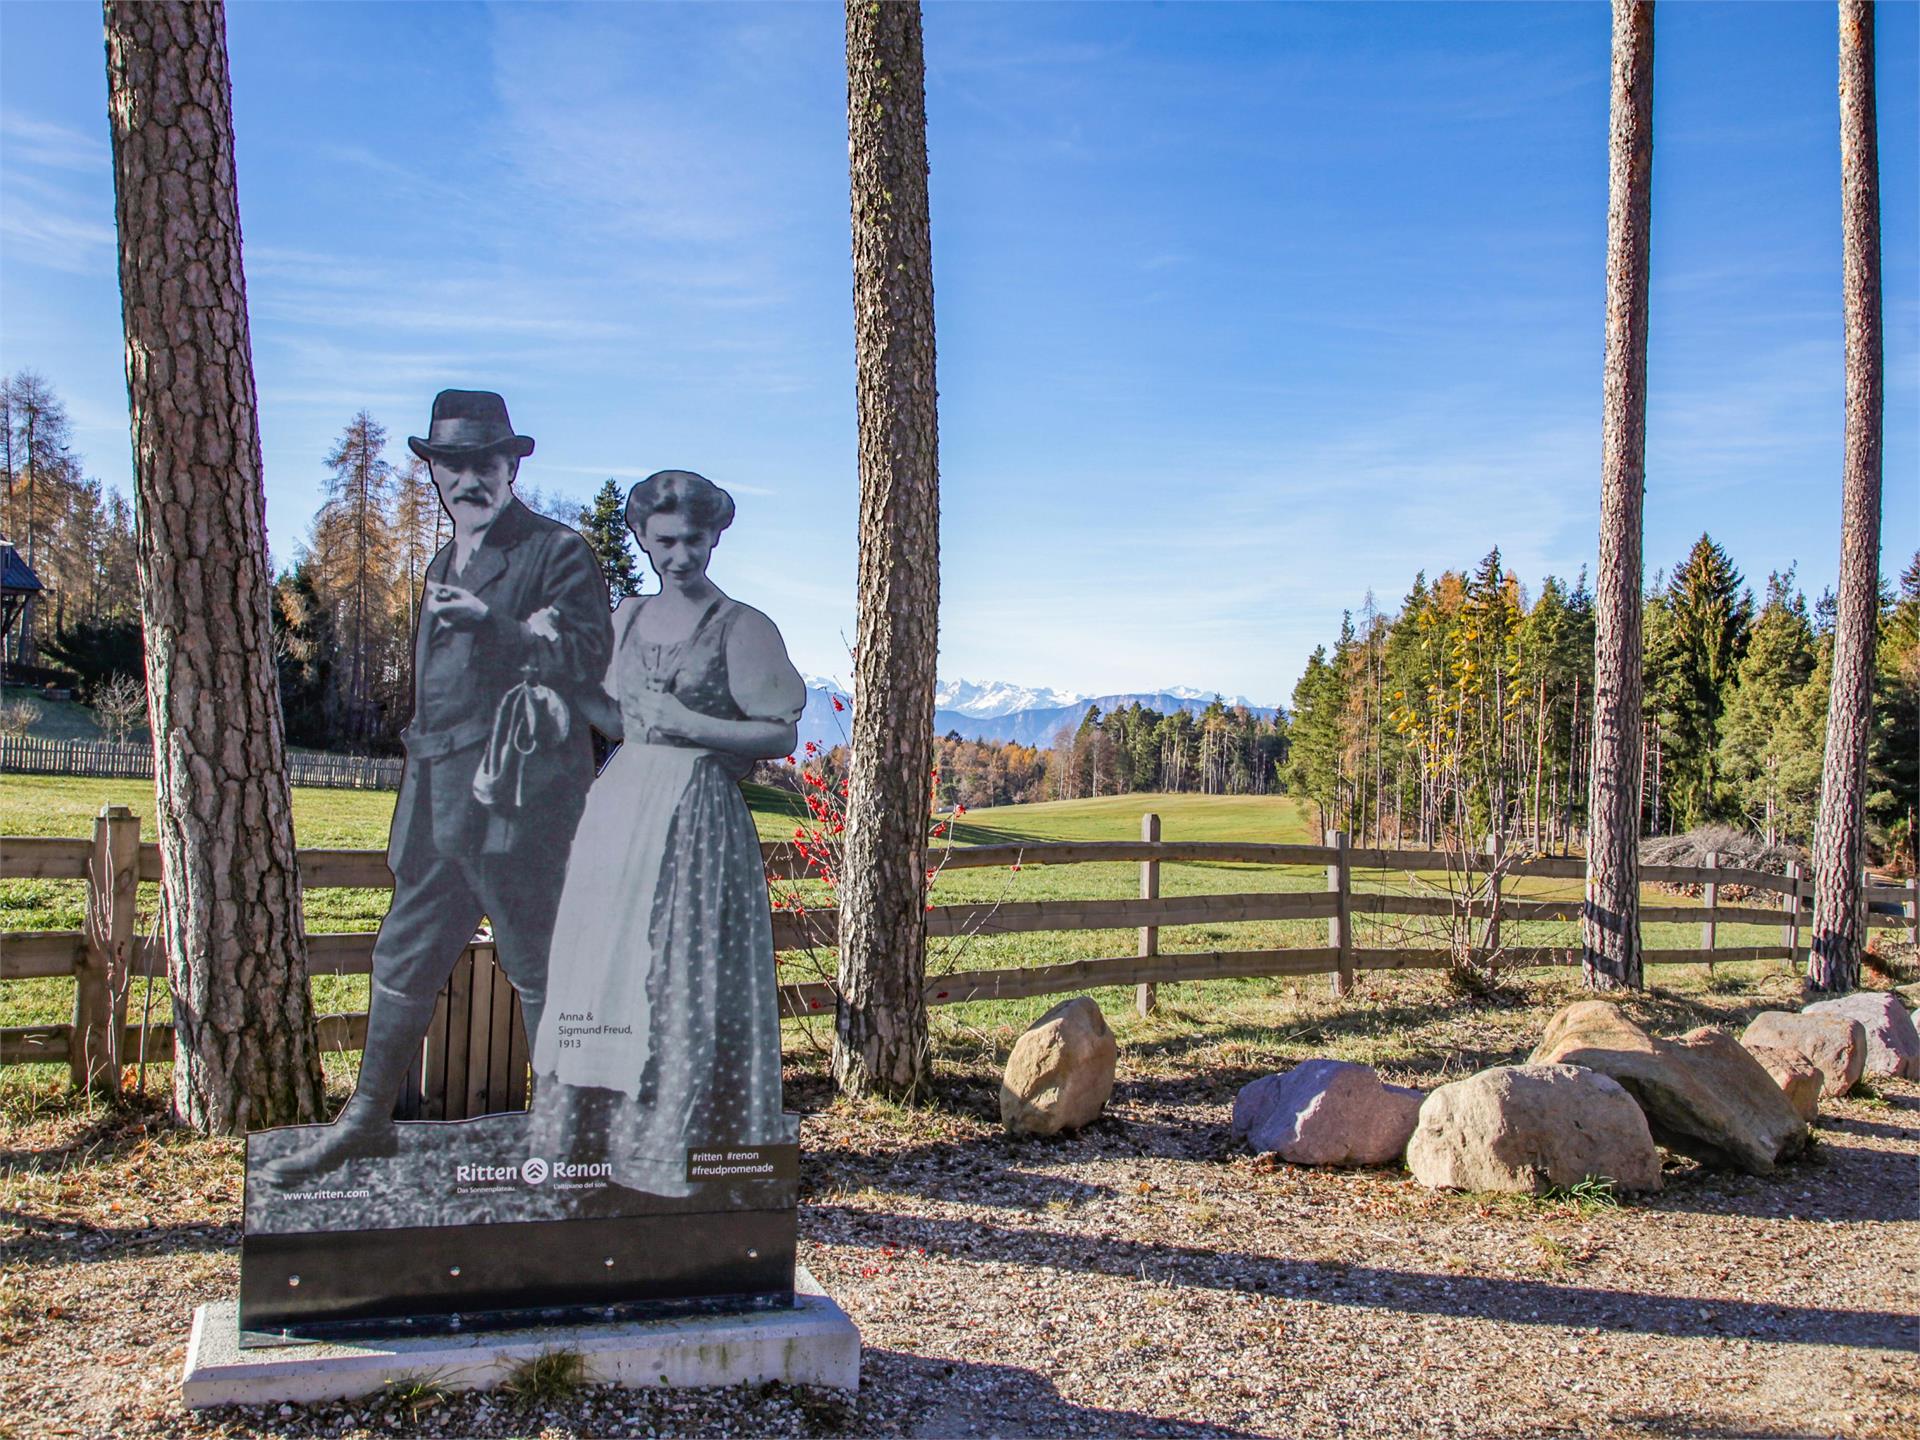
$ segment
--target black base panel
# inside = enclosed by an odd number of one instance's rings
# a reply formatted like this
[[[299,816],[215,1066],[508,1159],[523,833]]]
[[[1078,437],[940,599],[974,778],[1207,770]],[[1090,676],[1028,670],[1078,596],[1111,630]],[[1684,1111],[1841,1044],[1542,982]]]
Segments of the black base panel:
[[[633,1321],[649,1321],[704,1314],[723,1314],[794,1309],[798,1302],[793,1290],[759,1294],[698,1297],[631,1302],[614,1305],[572,1305],[527,1309],[472,1311],[438,1316],[311,1322],[270,1331],[241,1330],[238,1342],[241,1350],[264,1348],[283,1349],[290,1345],[388,1340],[412,1336],[459,1335],[541,1327],[604,1325]]]
[[[617,1318],[691,1310],[748,1309],[792,1303],[797,1243],[797,1211],[784,1209],[364,1231],[247,1235],[242,1240],[240,1320],[241,1331],[276,1338],[345,1338],[349,1333],[390,1335],[592,1318]]]

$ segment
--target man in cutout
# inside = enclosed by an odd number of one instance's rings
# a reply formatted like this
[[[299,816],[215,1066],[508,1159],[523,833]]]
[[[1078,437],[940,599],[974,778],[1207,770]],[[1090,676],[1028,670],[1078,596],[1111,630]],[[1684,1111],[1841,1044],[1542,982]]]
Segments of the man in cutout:
[[[438,994],[483,917],[491,920],[499,964],[519,993],[528,1036],[537,1035],[547,989],[548,952],[569,852],[595,769],[588,716],[597,712],[612,645],[608,591],[591,551],[578,532],[530,510],[511,493],[520,460],[534,449],[533,439],[515,434],[499,394],[448,390],[435,397],[428,437],[407,442],[426,461],[453,528],[453,538],[428,565],[414,646],[414,713],[402,737],[408,757],[389,838],[395,894],[376,941],[367,1037],[356,1090],[343,1112],[318,1140],[263,1167],[268,1178],[283,1182],[329,1170],[348,1160],[395,1154],[394,1107],[416,1067]]]

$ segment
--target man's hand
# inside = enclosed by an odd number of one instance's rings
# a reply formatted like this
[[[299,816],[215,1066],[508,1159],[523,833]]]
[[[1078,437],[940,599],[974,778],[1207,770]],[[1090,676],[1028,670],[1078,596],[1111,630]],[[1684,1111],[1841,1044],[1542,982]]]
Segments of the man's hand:
[[[557,642],[559,638],[558,624],[559,610],[554,606],[548,606],[536,612],[525,621],[526,628],[536,637],[551,642]]]
[[[490,612],[487,604],[471,592],[457,586],[442,583],[428,585],[425,613],[437,624],[454,629],[469,629],[478,626],[488,618]]]

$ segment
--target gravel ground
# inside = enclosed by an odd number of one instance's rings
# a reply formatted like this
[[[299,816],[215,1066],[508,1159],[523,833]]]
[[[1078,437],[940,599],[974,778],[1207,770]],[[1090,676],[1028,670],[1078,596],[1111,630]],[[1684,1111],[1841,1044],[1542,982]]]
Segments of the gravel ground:
[[[1671,1162],[1662,1195],[1630,1205],[1430,1193],[1398,1171],[1323,1172],[1278,1165],[1235,1150],[1227,1128],[1234,1090],[1257,1074],[1315,1053],[1370,1059],[1392,1080],[1426,1085],[1521,1054],[1567,991],[1558,977],[1494,1000],[1450,997],[1428,977],[1373,981],[1342,1007],[1278,988],[1236,1016],[1168,1017],[1149,1031],[1123,1032],[1122,1078],[1107,1117],[1071,1139],[1010,1141],[994,1125],[997,1065],[1011,1036],[950,1031],[943,1042],[938,1101],[918,1110],[830,1101],[811,1062],[790,1071],[789,1104],[805,1113],[801,1258],[860,1324],[866,1348],[858,1396],[775,1386],[698,1394],[582,1389],[558,1402],[397,1392],[373,1404],[186,1413],[176,1390],[193,1306],[235,1292],[240,1192],[239,1146],[170,1132],[155,1108],[82,1113],[63,1101],[11,1102],[0,1226],[0,1436],[740,1435],[1920,1436],[1920,1085],[1889,1080],[1869,1095],[1830,1104],[1810,1158],[1764,1181]],[[1703,1020],[1733,1026],[1787,994],[1783,977],[1695,995],[1657,994],[1630,1007],[1666,1033]]]

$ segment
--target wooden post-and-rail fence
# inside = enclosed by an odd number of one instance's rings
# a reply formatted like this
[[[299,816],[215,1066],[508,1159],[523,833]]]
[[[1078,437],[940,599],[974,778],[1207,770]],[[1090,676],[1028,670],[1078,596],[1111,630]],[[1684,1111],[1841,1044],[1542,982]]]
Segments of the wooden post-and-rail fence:
[[[1159,985],[1224,978],[1329,975],[1336,994],[1348,994],[1364,970],[1446,969],[1455,959],[1444,946],[1364,947],[1355,943],[1354,914],[1460,918],[1457,895],[1390,893],[1354,889],[1356,872],[1454,872],[1474,859],[1447,852],[1356,848],[1338,831],[1326,845],[1164,841],[1157,816],[1147,815],[1139,842],[1059,842],[950,848],[942,866],[962,868],[1138,862],[1139,898],[940,904],[926,915],[931,936],[1076,931],[1137,931],[1134,953],[1030,967],[938,974],[926,982],[929,1005],[1052,995],[1132,985],[1142,1014],[1152,1009]],[[0,1028],[0,1063],[65,1063],[76,1085],[112,1090],[134,1061],[171,1059],[172,1026],[131,1024],[128,1007],[132,979],[166,974],[160,946],[137,932],[137,884],[162,879],[157,845],[140,841],[140,820],[125,808],[109,806],[97,817],[91,839],[0,838],[0,879],[80,879],[87,884],[82,930],[0,933],[0,981],[71,976],[76,991],[70,1023]],[[414,1114],[451,1119],[525,1104],[527,1048],[514,997],[485,940],[475,940],[445,988],[422,1059]],[[1704,886],[1704,905],[1643,904],[1641,921],[1701,924],[1700,948],[1645,951],[1648,964],[1775,959],[1803,963],[1803,919],[1810,914],[1812,887],[1794,865],[1785,876],[1724,866],[1712,855],[1705,866],[1643,866],[1647,882]],[[1575,963],[1578,947],[1502,947],[1502,921],[1577,921],[1581,900],[1525,900],[1503,893],[1501,881],[1522,876],[1580,879],[1585,863],[1576,857],[1538,857],[1508,862],[1498,841],[1490,843],[1466,923],[1479,922],[1477,953],[1514,965]],[[1169,862],[1325,867],[1326,889],[1162,896],[1160,866]],[[1164,953],[1164,927],[1325,919],[1326,946]],[[384,850],[309,849],[298,852],[306,887],[392,888]],[[1895,886],[1870,882],[1864,889],[1870,927],[1902,930],[1920,944],[1920,877]],[[310,974],[370,974],[373,932],[309,933]],[[776,950],[801,951],[835,928],[830,909],[803,918],[784,910],[774,915]],[[835,996],[830,982],[781,984],[783,1016],[831,1012]],[[364,1042],[366,1015],[358,1012],[320,1016],[321,1042],[329,1050],[355,1050]],[[1729,948],[1718,944],[1720,924],[1780,925],[1780,944]],[[770,876],[804,879],[806,864],[783,842],[762,846]],[[1778,908],[1721,903],[1724,886],[1779,894]]]

